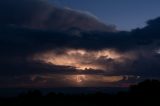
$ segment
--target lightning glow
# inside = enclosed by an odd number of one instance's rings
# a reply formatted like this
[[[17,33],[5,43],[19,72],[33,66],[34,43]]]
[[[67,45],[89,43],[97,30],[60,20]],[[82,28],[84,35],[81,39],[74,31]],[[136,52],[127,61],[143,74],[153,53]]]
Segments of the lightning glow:
[[[120,54],[112,50],[106,50],[94,51],[90,51],[79,49],[78,50],[74,49],[68,49],[70,50],[66,50],[62,53],[57,53],[53,51],[45,52],[45,53],[34,56],[34,59],[43,61],[47,63],[49,63],[60,66],[70,66],[75,67],[75,68],[80,70],[91,69],[95,69],[106,70],[107,66],[105,63],[106,63],[112,59],[113,59],[118,62],[122,62],[124,61],[123,58],[129,57],[129,56],[125,54],[125,55]]]

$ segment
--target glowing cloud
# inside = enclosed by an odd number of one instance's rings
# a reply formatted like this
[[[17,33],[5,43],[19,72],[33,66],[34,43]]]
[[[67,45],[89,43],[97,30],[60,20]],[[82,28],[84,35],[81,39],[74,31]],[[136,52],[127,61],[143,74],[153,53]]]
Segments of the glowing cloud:
[[[121,54],[109,49],[108,50],[90,51],[79,49],[66,49],[68,50],[64,50],[63,53],[59,53],[54,51],[51,51],[40,54],[34,56],[34,60],[39,60],[49,64],[52,64],[60,66],[69,66],[74,67],[79,70],[93,69],[98,70],[105,70],[110,69],[111,65],[107,65],[113,61],[115,61],[119,63],[123,63],[124,62],[126,58],[131,58],[131,56],[126,54]]]
[[[86,75],[85,75],[78,75],[76,76],[76,80],[79,84],[80,83],[88,78],[86,78]]]
[[[66,86],[62,84],[66,83],[68,85],[73,86],[77,86],[84,87],[93,86],[99,84],[99,86],[103,86],[103,84],[107,85],[111,83],[118,83],[120,81],[125,80],[129,80],[130,76],[128,76],[128,79],[125,79],[125,76],[112,76],[96,75],[83,75],[85,74],[79,75],[65,75],[55,74],[57,75],[53,74],[50,74],[46,75],[39,75],[31,76],[30,79],[32,82],[33,83],[39,84],[36,86],[43,85],[41,86],[46,85],[50,87],[55,86],[51,84],[53,83],[52,82],[56,83],[61,82],[62,85],[58,85],[61,86]]]

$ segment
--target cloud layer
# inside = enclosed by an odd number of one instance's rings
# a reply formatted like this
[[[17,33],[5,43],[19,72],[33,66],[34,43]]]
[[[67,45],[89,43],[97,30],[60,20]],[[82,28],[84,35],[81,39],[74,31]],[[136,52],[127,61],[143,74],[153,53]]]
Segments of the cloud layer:
[[[20,26],[34,28],[52,30],[83,30],[87,31],[91,30],[108,31],[115,31],[115,30],[114,26],[106,25],[94,17],[84,12],[78,11],[72,9],[66,8],[59,8],[50,4],[45,0],[1,0],[0,3],[0,11],[1,15],[0,20],[0,24],[7,24],[18,25]]]
[[[140,29],[135,29],[129,32],[121,31],[117,31],[112,27],[105,25],[95,18],[84,13],[69,9],[62,9],[49,5],[46,1],[38,0],[2,0],[0,3],[0,13],[2,14],[0,17],[0,72],[0,86],[39,86],[35,84],[37,83],[41,86],[52,86],[51,83],[55,86],[79,86],[73,81],[77,78],[77,82],[83,82],[83,86],[107,86],[111,84],[110,82],[118,84],[119,86],[127,83],[133,83],[148,78],[160,78],[160,52],[159,54],[160,46],[160,18],[155,19],[148,21],[147,26]],[[22,84],[26,82],[26,85]]]

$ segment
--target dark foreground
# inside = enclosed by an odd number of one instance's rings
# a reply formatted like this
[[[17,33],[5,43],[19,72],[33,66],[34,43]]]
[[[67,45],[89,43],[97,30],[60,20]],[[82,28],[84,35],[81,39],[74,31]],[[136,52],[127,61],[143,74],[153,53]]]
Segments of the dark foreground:
[[[5,97],[7,98],[1,97],[0,100],[0,106],[31,106],[29,105],[38,106],[160,106],[160,81],[154,80],[147,80],[143,82],[138,84],[138,85],[131,86],[127,92],[120,92],[116,94],[111,94],[96,92],[98,93],[84,94],[64,94],[50,93],[46,95],[41,95],[43,94],[39,91],[31,91],[27,93],[21,94],[19,96],[15,97]]]

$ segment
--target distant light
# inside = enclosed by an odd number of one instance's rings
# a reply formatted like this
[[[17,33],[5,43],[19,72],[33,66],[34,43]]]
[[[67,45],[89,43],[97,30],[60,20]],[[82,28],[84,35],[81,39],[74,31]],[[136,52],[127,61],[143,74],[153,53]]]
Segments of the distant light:
[[[80,83],[87,78],[86,77],[85,75],[77,75],[76,78],[76,82]]]
[[[158,54],[160,54],[160,49],[157,49],[156,52]]]

